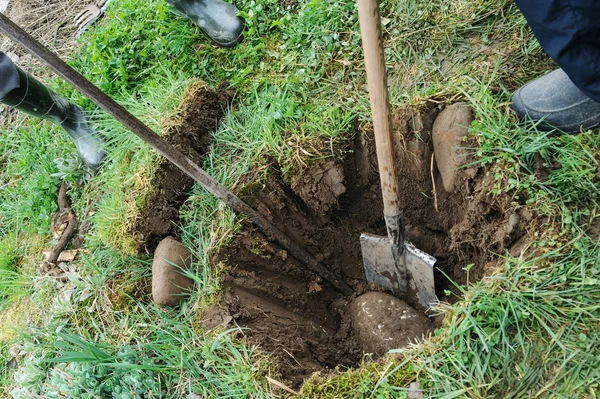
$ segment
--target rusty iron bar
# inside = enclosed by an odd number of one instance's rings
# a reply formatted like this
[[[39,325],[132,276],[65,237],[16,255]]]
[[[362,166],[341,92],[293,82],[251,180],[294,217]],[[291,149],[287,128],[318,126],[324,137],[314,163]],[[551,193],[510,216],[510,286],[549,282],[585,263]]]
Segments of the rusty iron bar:
[[[120,122],[159,153],[217,197],[239,214],[243,214],[266,235],[269,240],[276,241],[294,257],[328,282],[337,290],[346,295],[350,295],[353,291],[345,282],[335,276],[316,259],[276,227],[224,186],[213,178],[186,156],[167,142],[135,117],[124,108],[81,75],[4,15],[0,13],[0,30],[13,40],[18,43],[45,63],[55,72],[89,98],[98,106]]]

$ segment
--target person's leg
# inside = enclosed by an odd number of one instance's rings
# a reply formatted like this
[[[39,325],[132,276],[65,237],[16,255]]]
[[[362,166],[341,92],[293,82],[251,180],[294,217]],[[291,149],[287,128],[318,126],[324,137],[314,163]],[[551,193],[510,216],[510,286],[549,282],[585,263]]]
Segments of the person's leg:
[[[97,168],[100,164],[105,155],[102,145],[102,141],[97,137],[87,123],[83,110],[51,90],[15,65],[8,56],[0,52],[0,103],[13,107],[23,112],[40,118],[49,120],[65,129],[75,143],[80,157],[89,167]]]
[[[237,16],[239,10],[232,4],[219,0],[167,0],[167,2],[194,22],[214,41],[219,45],[225,47],[233,47],[242,41],[244,25],[243,20]]]
[[[5,97],[7,93],[8,93],[19,86],[19,76],[16,68],[14,64],[10,58],[6,55],[0,51],[0,99]]]
[[[538,128],[548,130],[555,127],[566,132],[577,132],[581,129],[595,128],[600,125],[600,3],[593,0],[515,0],[523,13],[536,37],[548,55],[557,62],[561,69],[529,83],[517,91],[513,97],[513,107],[521,117],[536,120],[543,119]]]

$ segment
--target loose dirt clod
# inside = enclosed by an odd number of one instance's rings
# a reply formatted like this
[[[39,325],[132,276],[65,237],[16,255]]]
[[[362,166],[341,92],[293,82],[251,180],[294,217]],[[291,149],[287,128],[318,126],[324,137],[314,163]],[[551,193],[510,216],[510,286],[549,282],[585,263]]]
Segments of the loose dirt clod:
[[[469,126],[473,120],[473,115],[471,109],[464,103],[455,103],[445,108],[438,116],[435,120],[432,130],[432,138],[435,157],[437,167],[441,175],[444,189],[450,193],[454,192],[459,167],[464,163],[465,157],[461,154],[462,140],[468,133]]]
[[[155,303],[159,305],[174,306],[178,305],[181,299],[193,285],[193,281],[189,278],[183,275],[183,271],[187,270],[191,263],[191,253],[180,243],[172,237],[167,237],[161,241],[156,249],[152,266],[152,294]]]
[[[218,327],[226,327],[233,319],[228,310],[224,308],[213,308],[203,313],[201,319],[202,324],[206,330],[211,330]]]
[[[300,174],[292,177],[292,188],[309,207],[318,212],[326,213],[337,205],[338,197],[346,191],[344,183],[344,171],[342,165],[333,161],[318,162],[310,169],[310,173]]]
[[[405,347],[416,339],[424,337],[431,328],[431,323],[428,318],[408,305],[403,301],[391,295],[381,292],[369,292],[354,299],[349,307],[349,314],[351,318],[353,328],[357,333],[359,341],[364,351],[382,355],[392,349]]]

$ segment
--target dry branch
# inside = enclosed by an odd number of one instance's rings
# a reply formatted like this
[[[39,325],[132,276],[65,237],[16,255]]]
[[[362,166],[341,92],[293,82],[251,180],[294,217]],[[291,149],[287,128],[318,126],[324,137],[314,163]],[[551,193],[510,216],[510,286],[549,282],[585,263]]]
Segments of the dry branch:
[[[64,229],[55,247],[50,252],[47,259],[42,266],[43,270],[48,272],[57,267],[59,257],[76,231],[78,226],[78,221],[71,209],[71,204],[66,192],[66,185],[64,181],[59,189],[58,198],[59,212],[58,214],[61,224],[65,223],[68,225]]]

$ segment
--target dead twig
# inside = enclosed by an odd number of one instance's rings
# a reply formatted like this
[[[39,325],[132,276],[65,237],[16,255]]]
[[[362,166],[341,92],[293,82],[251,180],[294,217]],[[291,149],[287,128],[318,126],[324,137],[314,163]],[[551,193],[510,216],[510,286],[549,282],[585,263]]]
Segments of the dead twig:
[[[70,211],[71,207],[71,202],[66,193],[66,183],[63,181],[59,189],[58,195],[57,202],[59,206],[59,212],[64,213]]]
[[[78,221],[75,215],[71,210],[71,204],[66,192],[66,183],[62,182],[58,195],[59,214],[60,222],[68,224],[62,232],[55,247],[50,252],[47,259],[42,266],[43,270],[48,271],[48,272],[57,267],[59,257],[76,231],[78,226]]]
[[[439,213],[438,206],[438,201],[437,192],[434,174],[434,153],[432,153],[431,158],[430,167],[430,171],[432,183],[432,192],[434,199],[434,208],[437,214],[438,211]]]

